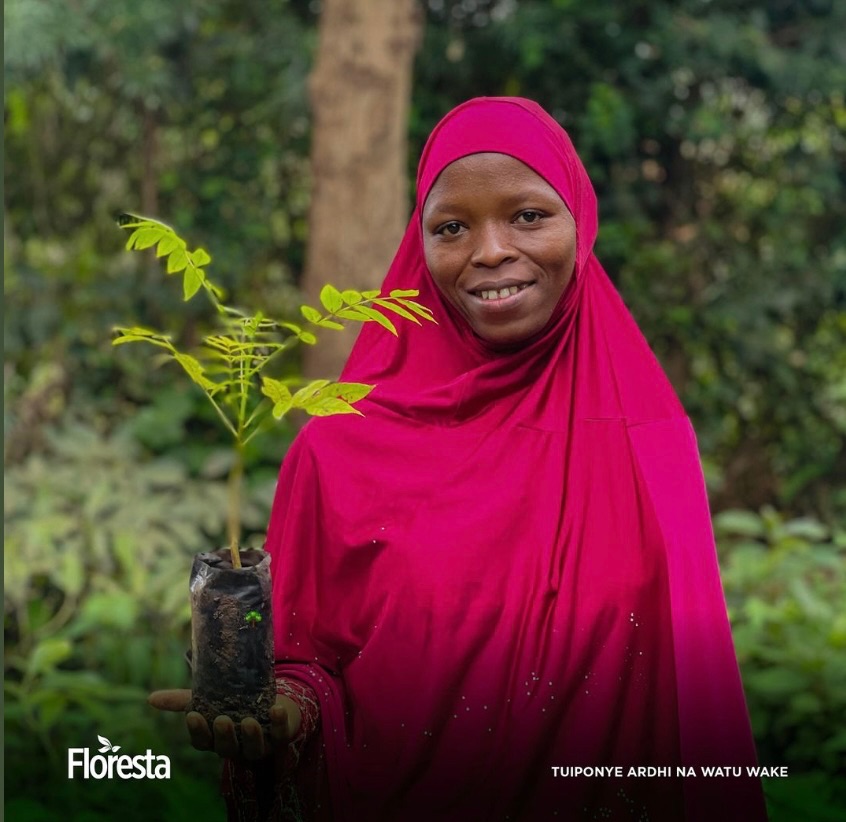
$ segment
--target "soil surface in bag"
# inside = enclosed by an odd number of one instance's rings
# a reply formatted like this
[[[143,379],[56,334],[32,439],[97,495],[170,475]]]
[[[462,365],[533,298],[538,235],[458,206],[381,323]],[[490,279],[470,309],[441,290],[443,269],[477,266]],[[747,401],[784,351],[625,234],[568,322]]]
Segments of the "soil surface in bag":
[[[225,715],[237,722],[250,715],[267,727],[269,723],[269,710],[276,700],[271,605],[270,555],[260,549],[241,552],[242,569],[232,569],[229,549],[195,555],[190,584],[192,616],[192,701],[189,710],[200,712],[210,723],[219,715]]]

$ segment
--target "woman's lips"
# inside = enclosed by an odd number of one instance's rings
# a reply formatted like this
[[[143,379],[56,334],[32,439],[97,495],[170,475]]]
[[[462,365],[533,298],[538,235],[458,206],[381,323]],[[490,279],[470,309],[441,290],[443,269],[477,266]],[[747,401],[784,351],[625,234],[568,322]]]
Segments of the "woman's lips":
[[[475,289],[469,293],[473,303],[479,309],[485,311],[501,311],[508,310],[518,305],[525,297],[528,291],[535,283],[515,283],[506,284],[496,287],[487,287]]]

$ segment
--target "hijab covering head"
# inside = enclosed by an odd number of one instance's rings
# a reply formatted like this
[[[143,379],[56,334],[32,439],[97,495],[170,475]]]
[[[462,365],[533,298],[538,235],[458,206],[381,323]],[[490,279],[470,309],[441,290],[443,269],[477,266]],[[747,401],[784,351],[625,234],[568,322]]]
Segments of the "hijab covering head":
[[[723,599],[694,432],[661,368],[593,253],[598,227],[594,190],[567,134],[538,104],[519,98],[478,98],[458,106],[437,125],[424,148],[418,173],[416,207],[382,290],[417,289],[439,324],[403,325],[396,339],[372,322],[364,326],[341,379],[377,384],[359,407],[363,415],[312,420],[294,442],[283,464],[266,547],[273,555],[276,654],[280,673],[311,683],[321,700],[321,756],[331,795],[313,804],[331,805],[334,819],[403,820],[571,819],[764,820],[760,784],[751,778],[676,778],[676,767],[755,765],[755,755]],[[420,214],[428,194],[443,169],[462,156],[498,152],[520,160],[551,185],[570,209],[577,227],[576,269],[545,329],[507,352],[491,350],[440,293],[425,264]],[[554,778],[552,768],[621,768],[624,776]],[[629,767],[668,767],[668,777],[628,778]]]

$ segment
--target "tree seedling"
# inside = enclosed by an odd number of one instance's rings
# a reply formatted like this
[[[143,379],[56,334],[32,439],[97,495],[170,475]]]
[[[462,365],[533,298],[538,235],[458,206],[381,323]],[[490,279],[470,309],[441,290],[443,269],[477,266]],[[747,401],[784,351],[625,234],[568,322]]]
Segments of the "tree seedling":
[[[378,291],[339,290],[328,283],[319,293],[322,310],[306,304],[299,307],[304,324],[272,319],[259,310],[251,314],[224,302],[224,291],[210,280],[205,271],[213,259],[204,248],[190,249],[171,227],[154,219],[123,213],[118,218],[119,226],[130,233],[126,246],[129,250],[155,249],[156,256],[164,259],[167,275],[181,274],[185,302],[202,292],[216,311],[216,328],[203,338],[199,352],[189,353],[179,350],[169,335],[138,326],[115,328],[114,346],[138,341],[158,348],[179,365],[212,405],[217,416],[232,438],[235,455],[229,476],[227,526],[232,568],[240,568],[241,496],[245,447],[259,432],[269,416],[280,421],[291,409],[300,409],[310,415],[361,414],[354,405],[369,394],[374,385],[317,379],[299,387],[292,380],[278,380],[264,373],[271,363],[298,344],[315,345],[320,330],[342,330],[347,322],[376,322],[394,335],[398,334],[392,318],[400,318],[414,323],[435,322],[431,310],[413,300],[420,293],[415,290],[394,290],[384,296]]]

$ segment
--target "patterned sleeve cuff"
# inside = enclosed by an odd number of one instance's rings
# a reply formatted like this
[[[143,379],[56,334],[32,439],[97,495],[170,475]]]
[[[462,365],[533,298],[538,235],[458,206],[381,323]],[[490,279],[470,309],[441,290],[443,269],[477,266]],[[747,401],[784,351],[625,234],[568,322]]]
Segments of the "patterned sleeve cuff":
[[[277,687],[277,693],[290,698],[299,708],[301,715],[301,724],[298,732],[289,745],[286,765],[294,768],[299,761],[304,745],[318,727],[320,716],[320,709],[317,696],[312,688],[303,682],[279,676],[276,681]]]

